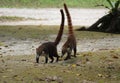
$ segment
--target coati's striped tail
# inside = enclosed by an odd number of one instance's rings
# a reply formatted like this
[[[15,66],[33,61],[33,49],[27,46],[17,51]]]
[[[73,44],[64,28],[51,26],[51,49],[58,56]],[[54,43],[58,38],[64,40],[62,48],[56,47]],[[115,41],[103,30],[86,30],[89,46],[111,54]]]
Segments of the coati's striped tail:
[[[64,13],[62,9],[60,9],[61,15],[61,23],[59,31],[54,43],[56,45],[58,45],[61,39],[63,33],[64,25],[64,19],[65,21]]]
[[[64,2],[64,7],[66,14],[68,23],[69,31],[69,35],[72,35],[73,34],[73,30],[72,21],[69,11],[66,4]]]

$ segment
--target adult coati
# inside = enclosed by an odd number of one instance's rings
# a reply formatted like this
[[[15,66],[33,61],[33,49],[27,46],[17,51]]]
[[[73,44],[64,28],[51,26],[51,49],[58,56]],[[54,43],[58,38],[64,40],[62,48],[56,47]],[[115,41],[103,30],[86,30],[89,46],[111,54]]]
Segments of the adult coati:
[[[74,57],[76,57],[76,50],[77,52],[76,43],[76,39],[74,35],[72,23],[71,17],[68,9],[66,4],[64,2],[64,8],[66,13],[68,24],[68,29],[69,29],[68,33],[69,31],[67,41],[65,43],[62,47],[62,56],[61,56],[62,58],[64,54],[67,53],[67,57],[64,59],[66,60],[71,58],[72,49],[74,52]]]
[[[39,57],[43,54],[45,54],[45,63],[49,62],[48,61],[48,56],[51,60],[50,62],[51,64],[54,60],[53,56],[54,57],[58,58],[56,59],[56,63],[57,62],[59,58],[57,51],[57,46],[59,43],[61,39],[63,32],[64,26],[64,22],[65,18],[64,17],[64,13],[62,9],[60,10],[61,14],[61,23],[59,32],[57,36],[57,37],[54,42],[48,42],[44,43],[37,48],[36,49],[36,62],[39,63]]]

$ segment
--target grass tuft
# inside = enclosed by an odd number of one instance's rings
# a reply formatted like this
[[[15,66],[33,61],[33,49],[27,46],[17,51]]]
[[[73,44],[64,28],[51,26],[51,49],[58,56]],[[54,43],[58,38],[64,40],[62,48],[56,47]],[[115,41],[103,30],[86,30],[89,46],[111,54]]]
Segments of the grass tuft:
[[[42,39],[46,40],[47,39],[52,39],[52,41],[54,36],[54,39],[57,35],[55,34],[57,34],[59,30],[59,26],[44,26],[40,25],[42,26],[0,26],[0,37],[6,37],[11,38],[24,39],[28,38],[37,39]],[[119,34],[117,34],[103,33],[97,32],[81,31],[75,31],[75,36],[76,34],[77,39],[95,39],[104,38],[115,37],[113,36],[117,37],[118,36],[119,38]],[[67,28],[65,25],[64,34],[65,35],[69,34],[68,33]],[[77,26],[74,27],[75,29],[79,27]]]

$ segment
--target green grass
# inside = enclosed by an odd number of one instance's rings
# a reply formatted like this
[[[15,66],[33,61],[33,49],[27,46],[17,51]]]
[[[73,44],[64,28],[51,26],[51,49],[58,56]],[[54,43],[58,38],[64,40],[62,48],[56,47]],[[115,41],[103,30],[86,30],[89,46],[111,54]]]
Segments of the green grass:
[[[3,46],[4,45],[3,42],[0,42],[0,46]]]
[[[32,38],[35,39],[43,39],[44,37],[44,39],[49,37],[49,35],[54,35],[58,32],[59,28],[58,26],[0,26],[0,33],[1,35],[0,36],[3,37],[15,38],[20,39]]]
[[[107,1],[105,0],[70,0],[72,1],[68,0],[0,0],[0,7],[11,8],[15,7],[20,8],[25,8],[23,7],[32,8],[48,8],[46,7],[52,8],[61,7],[59,8],[63,7],[63,3],[68,3],[66,4],[70,7],[74,7],[89,8],[96,6],[94,5],[101,4],[108,5]],[[113,1],[117,1],[115,0],[110,0]]]
[[[56,37],[56,33],[57,34],[59,30],[59,26],[44,26],[40,25],[42,26],[0,26],[0,37],[6,38],[4,37],[9,38],[24,39],[28,38],[37,39],[51,39],[48,37],[51,37],[51,35],[55,35]],[[103,33],[97,32],[81,31],[75,31],[75,36],[76,34],[77,39],[84,39],[82,38],[91,39],[96,39],[103,38],[112,37],[116,36],[114,37],[120,36],[119,34],[117,34]],[[64,34],[67,35],[68,31],[68,29],[65,25]],[[78,28],[79,27],[75,26],[74,29]]]
[[[19,21],[24,20],[26,19],[22,17],[10,16],[0,16],[0,21],[4,22],[5,21]]]
[[[40,19],[27,18],[21,17],[13,16],[0,16],[0,20],[1,22],[5,22],[10,21],[8,22],[13,21],[17,21],[30,20],[42,20]]]

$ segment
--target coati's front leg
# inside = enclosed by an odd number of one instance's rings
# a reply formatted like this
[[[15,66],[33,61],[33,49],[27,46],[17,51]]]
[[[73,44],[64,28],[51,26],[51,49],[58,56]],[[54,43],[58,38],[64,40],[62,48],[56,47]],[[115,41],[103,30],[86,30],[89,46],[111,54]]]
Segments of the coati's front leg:
[[[59,58],[59,56],[57,56],[56,62],[58,62]]]
[[[45,63],[48,63],[48,57],[45,57]]]
[[[48,63],[48,54],[45,54],[45,63]]]
[[[67,52],[67,48],[63,46],[62,48],[62,52],[61,59]]]
[[[72,59],[71,58],[72,49],[71,48],[67,48],[67,56],[64,60]]]

